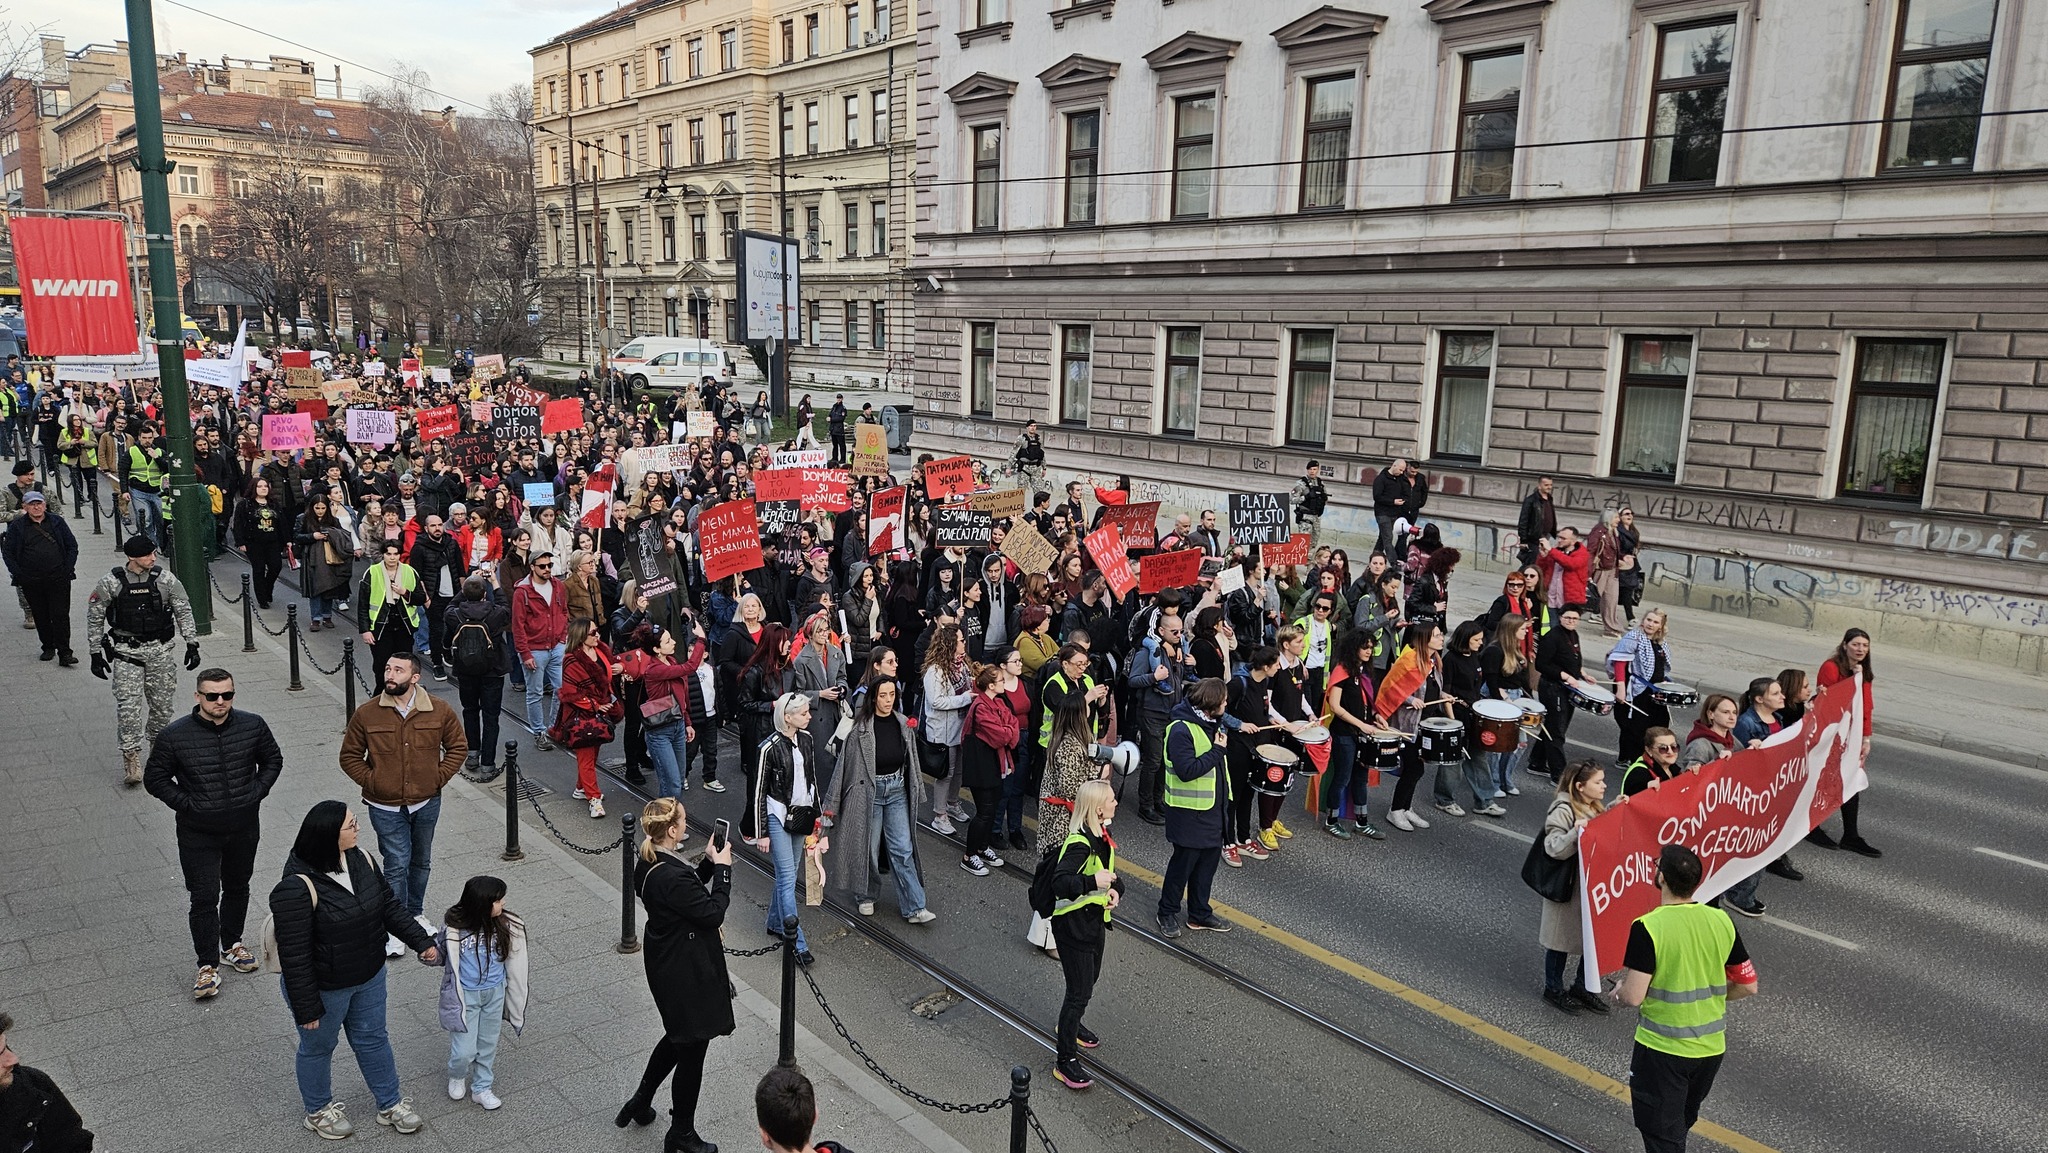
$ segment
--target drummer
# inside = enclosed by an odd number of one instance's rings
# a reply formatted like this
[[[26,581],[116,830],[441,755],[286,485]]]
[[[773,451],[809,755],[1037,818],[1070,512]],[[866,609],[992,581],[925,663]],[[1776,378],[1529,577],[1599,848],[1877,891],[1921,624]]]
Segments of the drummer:
[[[1402,649],[1378,687],[1372,710],[1386,728],[1392,728],[1410,738],[1402,748],[1398,782],[1388,812],[1389,823],[1406,832],[1429,828],[1429,822],[1411,809],[1412,801],[1423,771],[1416,735],[1422,715],[1452,715],[1441,684],[1441,655],[1445,645],[1445,632],[1434,619],[1423,619],[1410,624],[1403,638]]]
[[[1271,694],[1280,663],[1278,650],[1262,645],[1246,653],[1247,671],[1230,679],[1222,722],[1234,738],[1227,747],[1227,761],[1232,774],[1231,809],[1223,854],[1225,865],[1241,868],[1243,857],[1264,861],[1271,855],[1262,838],[1255,835],[1252,823],[1254,780],[1264,767],[1255,748],[1272,742],[1287,731],[1272,712]],[[1279,799],[1256,794],[1261,801],[1272,799],[1276,810]]]
[[[1670,727],[1671,719],[1668,707],[1653,695],[1656,686],[1672,679],[1672,666],[1665,643],[1668,618],[1663,609],[1651,609],[1617,641],[1608,656],[1617,703],[1616,718],[1620,733],[1616,765],[1626,766],[1644,746],[1643,732],[1652,727]]]
[[[1471,707],[1486,695],[1480,655],[1487,639],[1483,621],[1473,620],[1459,624],[1443,654],[1443,676],[1445,693],[1456,699],[1455,714],[1469,733],[1464,756],[1457,764],[1473,797],[1473,811],[1488,815],[1505,816],[1506,810],[1495,805],[1488,767],[1470,734],[1476,731],[1477,719]],[[1453,766],[1447,762],[1438,764],[1433,780],[1433,800],[1437,809],[1451,816],[1465,816],[1466,810],[1457,803],[1451,779]],[[1498,813],[1487,813],[1489,807],[1497,809]]]
[[[1558,627],[1541,637],[1537,648],[1536,665],[1539,676],[1539,699],[1547,709],[1545,733],[1539,741],[1531,764],[1544,770],[1554,782],[1560,778],[1565,766],[1564,746],[1574,710],[1573,690],[1589,683],[1584,678],[1579,637],[1576,630],[1586,608],[1582,603],[1564,605],[1558,616]]]

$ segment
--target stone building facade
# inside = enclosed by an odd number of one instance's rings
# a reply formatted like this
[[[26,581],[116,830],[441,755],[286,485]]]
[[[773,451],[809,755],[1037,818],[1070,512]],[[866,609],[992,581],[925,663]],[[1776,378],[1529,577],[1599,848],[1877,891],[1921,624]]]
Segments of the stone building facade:
[[[1133,476],[1183,500],[1210,501],[1226,490],[1285,489],[1312,458],[1339,479],[1337,530],[1370,526],[1366,483],[1392,457],[1415,459],[1436,483],[1429,511],[1486,566],[1509,552],[1517,504],[1539,474],[1554,474],[1581,529],[1619,501],[1632,506],[1655,555],[1650,597],[1830,629],[1846,620],[2040,671],[2048,598],[2048,113],[2048,11],[2017,3],[1832,0],[1788,7],[1737,0],[1433,0],[1371,12],[1297,0],[1261,5],[926,0],[919,8],[919,188],[917,329],[919,446],[1005,452],[1024,419],[1039,419],[1058,468]]]

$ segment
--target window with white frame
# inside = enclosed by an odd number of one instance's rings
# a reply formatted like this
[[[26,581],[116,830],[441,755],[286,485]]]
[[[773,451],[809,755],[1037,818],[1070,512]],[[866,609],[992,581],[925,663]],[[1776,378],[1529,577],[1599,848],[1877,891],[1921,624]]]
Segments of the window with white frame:
[[[1687,392],[1691,374],[1693,346],[1689,336],[1649,335],[1625,337],[1612,464],[1614,475],[1664,481],[1674,480],[1682,446]]]
[[[1492,332],[1445,332],[1440,335],[1431,452],[1432,459],[1479,463],[1482,457],[1488,416],[1487,407],[1494,349]]]
[[[1087,425],[1092,388],[1092,329],[1084,325],[1061,325],[1060,370],[1058,388],[1058,421],[1063,424]]]
[[[200,192],[200,172],[197,166],[180,164],[176,166],[177,189],[178,195],[197,196]]]
[[[1285,440],[1291,444],[1315,447],[1326,446],[1328,438],[1334,365],[1334,331],[1327,329],[1304,329],[1290,332]]]
[[[872,256],[886,256],[889,248],[889,233],[888,206],[886,201],[877,200],[870,203],[870,217],[872,241]]]
[[[843,325],[842,329],[846,348],[850,350],[858,350],[861,344],[860,302],[846,299],[843,303]]]
[[[1001,227],[1002,129],[998,124],[972,128],[972,218],[974,231],[994,231]]]
[[[1212,92],[1180,97],[1175,100],[1171,197],[1171,216],[1176,219],[1198,219],[1210,216],[1215,155],[1216,100]]]
[[[1165,332],[1165,350],[1162,416],[1162,432],[1168,436],[1191,437],[1196,433],[1199,413],[1202,340],[1202,329],[1198,327],[1168,327]]]
[[[858,95],[843,96],[843,148],[852,149],[859,147],[859,100]]]
[[[840,252],[841,259],[852,259],[860,256],[860,207],[858,202],[849,200],[843,203],[844,220],[843,237],[843,246]]]

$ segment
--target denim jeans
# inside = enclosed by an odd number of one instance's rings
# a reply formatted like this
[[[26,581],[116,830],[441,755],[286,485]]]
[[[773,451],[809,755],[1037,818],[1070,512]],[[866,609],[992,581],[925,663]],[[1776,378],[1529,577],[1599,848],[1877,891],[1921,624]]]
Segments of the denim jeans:
[[[1722,896],[1728,903],[1745,907],[1751,905],[1756,899],[1755,895],[1763,876],[1762,872],[1757,872],[1729,887]]]
[[[309,603],[309,615],[312,621],[319,622],[331,622],[337,602],[341,598],[318,595],[312,595],[308,597]]]
[[[1455,793],[1450,779],[1454,771],[1460,772],[1472,795],[1474,809],[1482,809],[1491,804],[1495,791],[1492,786],[1489,765],[1477,755],[1468,755],[1454,765],[1448,762],[1436,764],[1433,785],[1433,798],[1439,804],[1455,803]]]
[[[1027,798],[1036,798],[1030,783],[1030,761],[1036,749],[1035,741],[1028,734],[1014,752],[1015,764],[1010,775],[1003,778],[994,825],[995,834],[999,840],[1012,832],[1021,833]]]
[[[657,785],[657,795],[679,799],[682,791],[684,767],[688,765],[687,724],[679,719],[662,726],[642,728],[642,735],[649,759],[654,767]]]
[[[875,797],[870,816],[872,828],[880,833],[890,864],[897,891],[899,912],[907,918],[926,908],[926,898],[912,853],[912,823],[905,783],[906,772],[888,776],[876,778]],[[860,898],[872,900],[873,893],[861,893]]]
[[[546,650],[534,650],[526,654],[534,661],[534,667],[526,672],[526,718],[529,729],[536,735],[543,735],[553,722],[553,711],[558,710],[565,645],[556,645]],[[543,696],[544,691],[551,688],[556,692],[552,707]]]
[[[383,863],[383,872],[396,900],[411,917],[423,914],[424,896],[428,884],[434,834],[441,808],[441,798],[437,795],[412,813],[368,807],[370,822],[377,835],[378,851]]]
[[[463,1014],[466,1031],[452,1034],[446,1074],[450,1080],[470,1079],[472,1093],[490,1089],[494,1082],[493,1066],[499,1043],[507,987],[503,983],[491,988],[462,990]]]
[[[1571,956],[1563,951],[1545,949],[1545,992],[1561,992],[1584,987],[1584,959],[1582,955],[1569,984],[1565,980],[1565,971]]]
[[[369,980],[356,986],[320,992],[324,1008],[316,1029],[297,1028],[296,1078],[305,1113],[309,1115],[327,1106],[333,1099],[331,1076],[331,1056],[345,1028],[347,1039],[379,1110],[391,1108],[401,1100],[401,1087],[386,1028],[386,973],[381,969]],[[280,989],[289,1005],[289,995],[280,976]]]
[[[766,821],[766,834],[770,842],[774,870],[773,893],[767,914],[766,927],[771,934],[779,935],[783,933],[786,919],[800,914],[796,897],[796,886],[802,863],[803,839],[785,832],[780,817],[768,815]],[[796,946],[800,951],[808,949],[801,923],[798,929]]]
[[[167,543],[161,495],[143,492],[130,487],[129,492],[136,533],[148,535],[157,542],[161,552]]]
[[[1319,806],[1327,821],[1332,815],[1339,817],[1349,815],[1341,810],[1339,800],[1352,780],[1359,749],[1359,738],[1354,735],[1333,732],[1328,767],[1323,776],[1319,792]],[[1366,780],[1364,772],[1359,770],[1356,775],[1361,784]],[[1365,791],[1362,787],[1356,791],[1362,796]]]

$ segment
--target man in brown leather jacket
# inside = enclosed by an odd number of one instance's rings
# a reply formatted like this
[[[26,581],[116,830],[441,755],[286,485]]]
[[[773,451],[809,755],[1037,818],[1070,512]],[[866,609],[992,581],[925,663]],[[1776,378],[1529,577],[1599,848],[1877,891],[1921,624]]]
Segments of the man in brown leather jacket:
[[[459,709],[419,688],[423,663],[417,652],[392,653],[382,668],[382,692],[356,710],[348,723],[338,760],[343,771],[361,787],[388,883],[404,909],[430,933],[436,931],[423,915],[424,897],[429,877],[433,836],[441,806],[440,790],[460,769],[469,751]],[[394,938],[387,942],[387,954],[402,955],[403,945]]]

